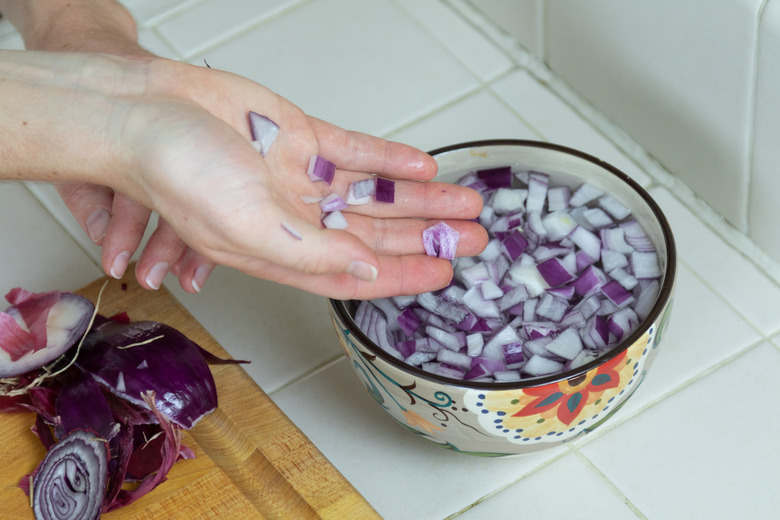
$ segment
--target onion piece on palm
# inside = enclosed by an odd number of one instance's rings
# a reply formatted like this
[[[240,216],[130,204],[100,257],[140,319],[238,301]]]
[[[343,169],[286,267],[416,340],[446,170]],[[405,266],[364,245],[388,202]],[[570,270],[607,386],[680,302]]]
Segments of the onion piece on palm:
[[[265,157],[279,133],[280,128],[276,123],[267,117],[259,114],[251,110],[248,115],[250,124],[250,128],[252,136],[252,144],[263,157]]]

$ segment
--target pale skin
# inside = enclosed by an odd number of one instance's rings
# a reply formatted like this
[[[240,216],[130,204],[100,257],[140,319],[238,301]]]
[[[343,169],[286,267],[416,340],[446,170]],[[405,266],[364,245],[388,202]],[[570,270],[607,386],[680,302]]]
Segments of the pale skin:
[[[138,45],[134,21],[121,5],[111,0],[0,0],[0,11],[18,27],[29,51],[0,51],[0,179],[54,182],[63,200],[90,238],[102,248],[102,266],[112,276],[121,277],[139,245],[152,210],[160,215],[159,225],[138,258],[135,276],[143,287],[157,289],[168,271],[177,276],[184,291],[199,292],[215,265],[221,264],[254,276],[335,298],[366,298],[423,292],[447,286],[452,276],[451,262],[423,255],[422,229],[442,219],[461,233],[458,255],[477,255],[486,245],[487,235],[482,226],[468,220],[478,216],[483,202],[473,190],[430,181],[438,171],[434,159],[415,148],[344,129],[306,115],[301,109],[262,86],[227,72],[175,62],[153,56]],[[349,183],[373,174],[396,180],[396,203],[353,206],[346,213],[349,226],[346,230],[324,230],[318,204],[305,204],[300,197],[345,192]],[[252,147],[247,115],[249,109],[265,115],[281,126],[279,135],[264,158]],[[318,154],[337,164],[337,176],[332,186],[311,182],[305,172],[310,155]],[[303,235],[300,241],[284,230],[283,224]]]

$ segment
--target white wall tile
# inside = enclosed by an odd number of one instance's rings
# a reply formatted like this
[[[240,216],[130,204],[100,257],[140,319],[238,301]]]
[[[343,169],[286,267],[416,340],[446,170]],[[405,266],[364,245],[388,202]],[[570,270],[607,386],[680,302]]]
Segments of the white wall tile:
[[[21,36],[18,32],[14,31],[10,31],[0,36],[0,49],[9,50],[24,50],[24,44],[23,40]]]
[[[576,518],[578,520],[636,520],[637,516],[610,487],[608,483],[574,454],[569,454],[544,467],[485,501],[457,516],[457,520],[479,520],[521,517],[513,513],[521,509],[529,514],[522,515],[527,518],[546,519]]]
[[[452,9],[447,7],[438,0],[397,0],[424,28],[440,40],[453,54],[457,58],[479,77],[484,80],[488,80],[508,70],[512,65],[510,58],[500,51],[484,36]]]
[[[175,13],[198,4],[201,0],[119,0],[128,10],[132,14],[139,26],[146,26]]]
[[[732,248],[676,199],[665,189],[657,188],[649,191],[671,223],[679,256],[702,280],[743,316],[764,335],[772,334],[780,330],[780,290],[779,286],[753,265],[749,264],[740,252]]]
[[[456,453],[436,446],[409,432],[383,411],[349,367],[348,360],[343,360],[314,375],[271,396],[280,407],[373,506],[385,520],[441,520],[467,507],[499,487],[509,484],[566,450],[560,447],[519,457],[501,458],[486,458]]]
[[[494,82],[489,86],[546,140],[583,151],[607,162],[626,173],[643,186],[650,184],[651,180],[648,174],[584,119],[570,106],[525,71],[517,70]]]
[[[289,99],[308,113],[345,127],[374,134],[383,134],[463,95],[477,86],[479,82],[436,39],[415,22],[396,4],[388,0],[375,0],[368,4],[359,0],[320,0],[307,4],[238,37],[193,60],[201,65],[204,56],[213,67],[241,74],[266,86]]]
[[[188,56],[210,46],[229,35],[251,26],[300,2],[300,0],[255,0],[251,2],[244,0],[210,0],[196,5],[161,23],[157,27],[161,34],[171,42],[177,52],[183,56]]]
[[[328,314],[326,299],[299,290],[250,277],[232,269],[218,267],[211,275],[200,293],[195,295],[185,293],[179,286],[177,280],[170,276],[165,285],[176,297],[234,358],[252,361],[243,367],[266,392],[272,392],[339,356],[341,351]]]
[[[15,27],[13,26],[8,18],[0,16],[0,38],[7,36],[16,31]]]
[[[780,507],[776,475],[780,462],[780,450],[776,450],[776,439],[780,424],[776,395],[776,375],[780,369],[780,351],[765,343],[617,428],[585,445],[580,449],[648,519],[705,518],[715,520],[729,520],[737,518],[775,518]]]
[[[650,153],[734,224],[744,230],[747,216],[748,163],[753,69],[758,11],[763,0],[700,0],[685,2],[670,0],[631,2],[548,0],[547,59],[552,68],[646,148]]]
[[[0,188],[0,260],[0,295],[17,286],[31,291],[78,290],[103,274],[73,240],[67,235],[46,210],[20,183],[1,183]]]
[[[544,57],[543,42],[544,0],[468,0],[471,4],[479,10],[491,21],[502,30],[506,32],[532,54],[540,58]]]
[[[687,383],[694,378],[761,341],[762,337],[744,318],[721,298],[685,264],[680,264],[671,317],[654,362],[641,386],[621,410],[622,415],[629,415]]]
[[[527,124],[504,105],[497,97],[486,91],[481,90],[411,125],[389,135],[388,138],[406,143],[427,151],[440,147],[473,140],[508,138],[540,140],[540,135],[532,129]]]
[[[771,1],[766,4],[759,31],[760,37],[758,49],[756,88],[753,169],[750,190],[749,223],[749,233],[752,239],[780,262],[780,230],[777,223],[780,219],[780,205],[777,200],[780,195],[780,177],[777,172],[780,161],[780,97],[780,27],[780,2]]]
[[[138,36],[139,44],[146,49],[156,55],[166,58],[177,60],[181,59],[181,56],[179,55],[151,29],[145,28],[141,28],[138,32]]]

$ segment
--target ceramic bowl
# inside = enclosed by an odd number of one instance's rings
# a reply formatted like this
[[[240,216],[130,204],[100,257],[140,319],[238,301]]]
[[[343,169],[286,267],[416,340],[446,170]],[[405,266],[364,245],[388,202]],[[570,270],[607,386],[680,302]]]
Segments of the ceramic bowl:
[[[509,383],[471,383],[430,374],[393,358],[368,339],[356,326],[352,318],[356,302],[329,300],[329,308],[337,336],[356,375],[379,406],[406,429],[440,446],[460,452],[484,456],[501,456],[521,454],[553,447],[572,440],[591,431],[609,419],[626,401],[643,381],[658,350],[671,312],[676,268],[675,246],[669,224],[657,205],[643,188],[616,168],[582,152],[549,143],[511,140],[460,143],[431,152],[439,164],[438,180],[453,182],[469,171],[508,165],[516,171],[538,170],[550,174],[551,185],[565,183],[574,188],[586,180],[616,198],[629,208],[655,244],[663,274],[659,293],[651,312],[635,331],[607,353],[576,369],[555,375]]]

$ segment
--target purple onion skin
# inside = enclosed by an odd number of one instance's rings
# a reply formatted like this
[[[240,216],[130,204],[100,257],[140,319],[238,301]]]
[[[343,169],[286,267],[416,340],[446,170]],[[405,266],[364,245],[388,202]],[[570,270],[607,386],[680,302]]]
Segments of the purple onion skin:
[[[200,418],[214,410],[217,405],[217,395],[214,380],[200,347],[178,331],[162,323],[147,321],[124,323],[106,321],[94,328],[87,336],[76,364],[81,369],[109,388],[115,394],[141,407],[148,408],[140,395],[152,390],[156,396],[155,404],[161,413],[174,423],[186,429],[192,428]],[[159,336],[163,336],[147,344],[134,345]],[[136,345],[128,348],[117,347]]]
[[[116,423],[109,405],[98,383],[89,374],[79,373],[66,382],[59,391],[55,402],[56,414],[59,419],[55,425],[55,434],[57,438],[61,438],[74,430],[90,430],[95,432],[104,439],[110,439],[113,435]]]
[[[108,444],[92,431],[76,430],[52,447],[39,465],[33,478],[33,490],[32,505],[36,520],[94,520],[100,517],[108,476]]]
[[[4,313],[3,327],[16,328],[21,335],[28,337],[27,341],[34,346],[34,351],[30,351],[19,357],[16,351],[8,358],[0,358],[0,378],[18,376],[39,368],[55,360],[79,341],[88,328],[94,309],[93,303],[80,295],[55,291],[43,293],[30,293],[21,289],[14,289],[5,297],[13,304]],[[71,313],[79,319],[71,323],[66,335],[59,341],[51,340],[47,326],[48,313],[55,305],[68,307]],[[31,333],[24,332],[9,316],[20,316],[26,324]],[[10,330],[0,330],[0,340],[10,342]],[[1,349],[10,354],[8,344],[3,344]],[[15,343],[20,338],[14,337]]]

